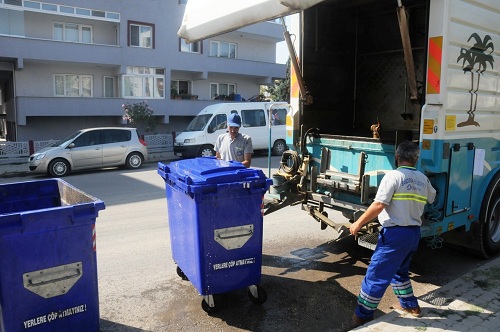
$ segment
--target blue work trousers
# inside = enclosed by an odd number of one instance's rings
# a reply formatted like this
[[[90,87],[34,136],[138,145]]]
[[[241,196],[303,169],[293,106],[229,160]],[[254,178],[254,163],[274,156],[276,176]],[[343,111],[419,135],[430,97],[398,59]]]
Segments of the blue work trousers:
[[[417,299],[414,295],[409,275],[409,267],[412,256],[417,249],[420,239],[420,227],[416,226],[403,227],[401,226],[382,228],[378,240],[377,245],[373,254],[365,276],[361,286],[361,290],[358,297],[358,305],[355,312],[358,317],[365,319],[371,319],[390,283],[394,292],[403,308],[410,308],[417,307],[418,303]]]

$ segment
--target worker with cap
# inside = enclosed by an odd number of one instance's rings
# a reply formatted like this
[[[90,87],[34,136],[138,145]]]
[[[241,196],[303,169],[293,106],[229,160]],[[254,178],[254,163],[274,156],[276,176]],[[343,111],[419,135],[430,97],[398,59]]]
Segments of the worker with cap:
[[[231,113],[227,118],[228,131],[224,134],[219,135],[215,143],[214,149],[216,153],[216,157],[222,160],[231,161],[231,160],[240,162],[248,168],[251,164],[251,158],[253,151],[252,141],[250,136],[238,132],[241,126],[241,117],[236,113]]]

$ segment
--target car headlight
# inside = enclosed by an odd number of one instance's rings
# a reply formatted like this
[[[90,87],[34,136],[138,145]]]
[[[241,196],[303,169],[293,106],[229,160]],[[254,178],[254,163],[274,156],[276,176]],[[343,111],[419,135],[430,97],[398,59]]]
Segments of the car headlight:
[[[185,138],[184,143],[194,143],[195,142],[195,138],[191,138],[190,139],[186,139]]]
[[[35,155],[33,159],[36,160],[40,160],[44,158],[45,156],[45,154],[37,154],[39,155]]]

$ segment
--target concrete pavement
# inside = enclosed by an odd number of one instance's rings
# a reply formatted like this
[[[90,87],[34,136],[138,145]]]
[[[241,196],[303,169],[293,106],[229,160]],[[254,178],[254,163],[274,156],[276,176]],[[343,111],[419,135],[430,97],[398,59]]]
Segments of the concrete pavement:
[[[500,256],[486,264],[464,275],[442,287],[428,294],[419,297],[419,302],[422,309],[422,317],[416,318],[404,312],[395,310],[380,317],[354,330],[357,331],[367,332],[420,331],[430,332],[445,331],[472,331],[476,332],[485,331],[500,331]]]
[[[464,275],[444,286],[427,294],[419,296],[419,302],[422,309],[422,317],[418,318],[413,317],[409,314],[396,310],[383,315],[354,330],[363,332],[422,331],[430,332],[439,331],[500,331],[500,255],[486,264]],[[9,164],[0,164],[0,177],[10,177],[28,175],[29,170],[26,162],[17,161]],[[151,154],[148,163],[163,161],[178,160],[172,153],[165,153]]]

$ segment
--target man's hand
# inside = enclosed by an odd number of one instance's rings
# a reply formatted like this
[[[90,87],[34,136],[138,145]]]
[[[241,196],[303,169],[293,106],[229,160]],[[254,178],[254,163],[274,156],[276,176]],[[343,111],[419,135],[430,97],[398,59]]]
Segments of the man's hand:
[[[350,233],[354,236],[358,235],[357,234],[364,225],[373,220],[381,213],[385,206],[384,204],[380,202],[374,201],[368,208],[350,227]]]
[[[350,227],[349,232],[350,230],[351,235],[356,236],[357,236],[358,231],[359,232],[363,225],[362,226],[360,222],[359,224],[359,218],[358,221],[354,222]]]

